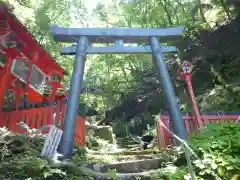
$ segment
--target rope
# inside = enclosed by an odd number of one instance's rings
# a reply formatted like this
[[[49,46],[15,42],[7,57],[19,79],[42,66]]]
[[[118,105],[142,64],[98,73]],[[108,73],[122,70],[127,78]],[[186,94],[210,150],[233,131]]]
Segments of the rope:
[[[204,164],[204,163],[190,147],[187,142],[176,135],[169,129],[168,129],[162,121],[159,115],[154,118],[158,121],[160,126],[161,126],[176,139],[181,143],[184,149],[185,155],[187,161],[189,172],[189,173],[191,176],[191,180],[196,180],[195,175],[192,165],[191,155],[193,155],[195,158],[199,160]],[[213,174],[212,174],[216,179],[217,180],[221,180],[221,179],[217,174],[213,172]]]

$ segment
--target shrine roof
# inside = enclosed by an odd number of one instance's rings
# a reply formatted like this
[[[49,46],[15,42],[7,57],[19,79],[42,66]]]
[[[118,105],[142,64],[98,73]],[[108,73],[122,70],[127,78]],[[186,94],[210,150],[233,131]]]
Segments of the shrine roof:
[[[17,38],[24,46],[25,47],[26,46],[29,52],[27,53],[32,54],[34,51],[38,55],[35,61],[33,60],[34,56],[32,55],[26,55],[28,59],[34,63],[38,66],[39,65],[42,70],[46,73],[50,73],[51,71],[55,71],[62,75],[64,74],[64,69],[54,60],[34,38],[24,25],[23,25],[11,11],[7,6],[5,3],[0,3],[0,21],[6,21],[7,19],[8,26],[9,24],[11,30],[15,33]]]

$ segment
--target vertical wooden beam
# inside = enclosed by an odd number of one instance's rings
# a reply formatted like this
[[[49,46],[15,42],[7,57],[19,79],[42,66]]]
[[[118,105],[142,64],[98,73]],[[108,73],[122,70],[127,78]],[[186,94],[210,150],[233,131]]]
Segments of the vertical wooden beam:
[[[159,150],[162,150],[166,145],[164,137],[164,132],[162,126],[161,127],[160,122],[162,118],[161,116],[160,119],[160,120],[156,122],[156,129],[157,127],[156,131],[157,141]]]
[[[0,110],[1,112],[3,107],[4,101],[4,99],[6,91],[10,83],[11,75],[11,69],[12,63],[13,61],[11,57],[7,57],[7,61],[5,66],[4,69],[4,73],[1,79],[0,92]]]
[[[191,80],[191,78],[192,80],[191,75],[187,75],[185,78],[186,83],[188,92],[192,103],[193,107],[197,122],[198,126],[201,127],[204,125],[203,121],[201,117],[200,111],[198,105],[193,89]]]
[[[18,111],[18,109],[21,103],[21,94],[15,92],[16,104],[16,111]]]
[[[31,74],[32,70],[32,65],[33,65],[29,60],[28,63],[28,68],[27,81],[27,87],[29,87],[30,83]]]
[[[51,95],[50,94],[48,101],[49,99],[50,104],[49,117],[48,116],[49,124],[53,125],[54,124],[55,126],[56,120],[56,114],[55,117],[53,116],[56,111],[57,105],[55,107],[55,99],[57,90],[57,86],[56,83],[52,82],[48,83],[52,86],[52,90]]]

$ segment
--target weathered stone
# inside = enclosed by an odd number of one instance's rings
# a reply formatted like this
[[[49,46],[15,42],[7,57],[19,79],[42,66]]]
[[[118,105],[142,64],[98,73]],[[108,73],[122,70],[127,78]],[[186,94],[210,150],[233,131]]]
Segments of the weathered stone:
[[[158,158],[160,159],[152,159],[132,161],[119,162],[110,164],[107,164],[101,167],[101,172],[107,172],[109,168],[110,169],[117,169],[115,170],[119,173],[135,173],[147,170],[151,170],[160,168],[161,167],[161,163],[165,160]]]
[[[114,143],[114,139],[112,129],[112,127],[108,126],[99,126],[98,128],[93,131],[95,132],[94,135],[95,136],[107,141],[112,144]]]

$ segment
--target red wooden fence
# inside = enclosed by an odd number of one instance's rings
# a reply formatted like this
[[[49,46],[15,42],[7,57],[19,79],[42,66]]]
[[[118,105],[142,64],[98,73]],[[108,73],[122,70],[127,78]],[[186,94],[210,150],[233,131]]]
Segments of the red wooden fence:
[[[61,129],[63,128],[63,123],[65,115],[66,108],[66,104],[64,103],[63,105],[60,101],[56,104],[51,106],[45,107],[26,109],[22,110],[18,110],[11,112],[0,112],[0,127],[6,127],[11,131],[18,133],[24,133],[23,129],[16,124],[22,121],[26,123],[30,128],[39,128],[46,125],[55,125]],[[85,119],[82,117],[78,115],[77,118],[75,133],[75,143],[80,145],[85,146],[86,142],[85,141]],[[56,113],[55,119],[53,115],[55,114]]]
[[[160,120],[161,120],[168,129],[172,131],[172,127],[171,123],[170,118],[169,116],[161,116],[159,121],[158,120],[156,124],[157,140],[157,141],[159,149],[166,147],[168,145],[174,144],[174,140],[171,134],[169,134],[162,126],[161,127],[159,122]],[[209,115],[201,116],[204,125],[210,123],[212,124],[215,123],[229,122],[236,123],[240,123],[240,112],[238,116],[238,114],[228,115],[220,115],[222,114],[216,115]],[[187,116],[183,116],[183,120],[184,120],[188,135],[192,135],[193,134],[198,130],[199,126],[196,120],[195,116],[191,116],[185,115]]]

